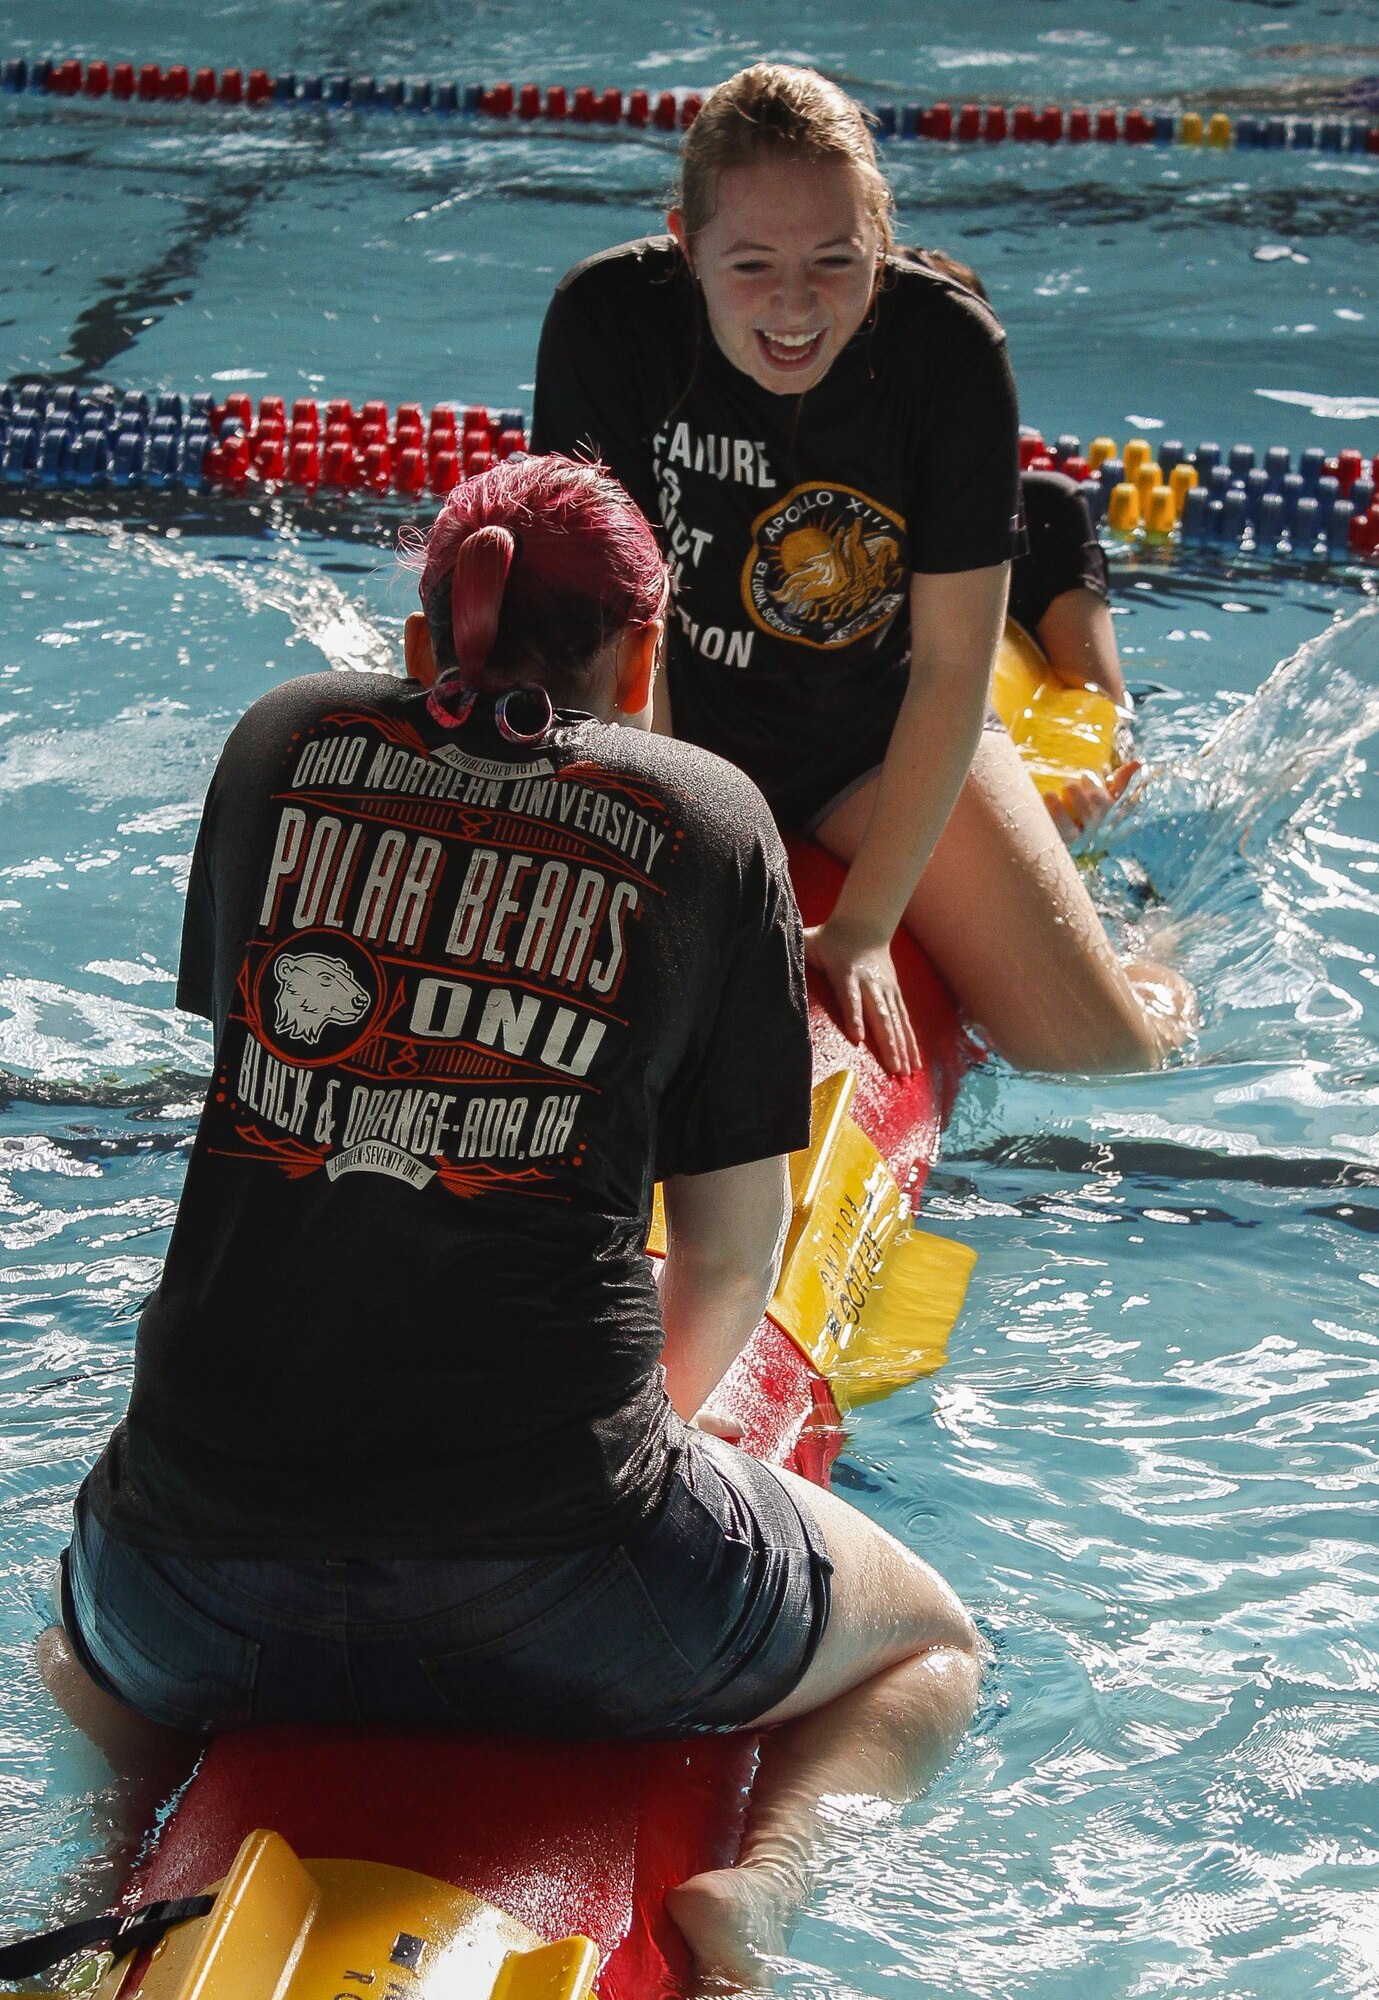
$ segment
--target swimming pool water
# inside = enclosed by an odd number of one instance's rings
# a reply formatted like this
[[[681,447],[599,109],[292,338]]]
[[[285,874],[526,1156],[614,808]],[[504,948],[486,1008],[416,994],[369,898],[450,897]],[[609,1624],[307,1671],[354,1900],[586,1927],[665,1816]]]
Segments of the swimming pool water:
[[[940,1564],[980,1615],[997,1651],[978,1730],[929,1798],[899,1814],[840,1804],[819,1894],[780,1977],[789,1995],[1182,1996],[1237,2000],[1366,1995],[1379,1988],[1379,1564],[1373,1532],[1379,1402],[1378,612],[1355,586],[1222,562],[1117,562],[1114,609],[1151,783],[1099,840],[1093,881],[1111,922],[1173,945],[1203,992],[1204,1028],[1192,1058],[1160,1075],[1096,1083],[977,1072],[966,1083],[927,1202],[927,1221],[981,1252],[967,1308],[938,1376],[856,1416],[841,1473],[847,1491]],[[48,1921],[94,1867],[111,1807],[102,1766],[51,1712],[30,1660],[73,1490],[127,1396],[134,1322],[165,1248],[208,1056],[205,1033],[171,1006],[181,895],[201,795],[227,728],[253,698],[290,672],[393,661],[408,595],[383,550],[305,532],[164,535],[8,516],[0,524],[0,1927]],[[82,371],[126,385],[528,403],[537,328],[554,277],[580,255],[653,226],[672,156],[660,139],[428,130],[403,119],[224,116],[0,100],[0,374]],[[903,233],[973,260],[1008,326],[1026,417],[1054,431],[1379,447],[1375,362],[1379,161],[1169,151],[892,151]],[[251,0],[203,11],[122,3],[45,9],[44,51],[199,62],[701,87],[761,50],[813,58],[870,95],[1302,105],[1379,72],[1372,12],[1366,5],[1094,2],[896,10],[752,0],[740,7],[381,8],[352,0],[304,11]],[[32,11],[0,8],[5,53],[39,53]]]

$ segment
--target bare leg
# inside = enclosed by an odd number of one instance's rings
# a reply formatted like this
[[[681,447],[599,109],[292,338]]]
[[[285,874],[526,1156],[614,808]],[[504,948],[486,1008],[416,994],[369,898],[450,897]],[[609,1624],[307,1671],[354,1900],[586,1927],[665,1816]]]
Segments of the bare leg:
[[[160,1797],[188,1776],[205,1741],[200,1737],[179,1732],[147,1720],[97,1686],[75,1656],[60,1625],[44,1629],[35,1644],[40,1673],[55,1702],[77,1729],[92,1741],[118,1776],[142,1793]]]
[[[969,1617],[942,1578],[865,1516],[835,1496],[785,1473],[797,1497],[822,1527],[835,1566],[832,1611],[822,1644],[804,1679],[789,1697],[759,1721],[778,1726],[766,1740],[737,1866],[696,1876],[668,1895],[667,1908],[689,1943],[701,1977],[729,1990],[751,1990],[763,1983],[762,1959],[781,1951],[786,1928],[808,1897],[811,1864],[827,1800],[862,1795],[900,1801],[916,1797],[946,1760],[975,1711],[980,1673],[980,1642]]]
[[[981,1025],[1000,1054],[1020,1068],[1097,1073],[1153,1066],[1185,1039],[1196,1019],[1192,989],[1176,972],[1148,962],[1119,963],[1080,878],[1008,735],[986,730],[959,798],[906,911],[905,924],[924,947],[966,1018]],[[820,828],[820,842],[846,862],[855,854],[869,821],[874,787],[869,785],[844,802]]]

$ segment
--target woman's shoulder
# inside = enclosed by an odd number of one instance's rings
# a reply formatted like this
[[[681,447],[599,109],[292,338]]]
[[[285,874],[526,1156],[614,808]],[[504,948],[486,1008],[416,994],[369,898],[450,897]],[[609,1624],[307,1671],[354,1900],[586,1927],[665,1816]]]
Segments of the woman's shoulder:
[[[772,859],[783,854],[779,835],[765,798],[750,777],[736,765],[702,747],[684,740],[608,724],[598,729],[596,743],[597,758],[608,771],[655,786],[683,819],[684,831],[697,834],[699,844],[740,855],[744,849],[764,849]]]
[[[1005,344],[1005,331],[990,305],[952,278],[928,263],[922,250],[898,246],[887,255],[877,297],[878,323],[912,335],[919,331],[944,342],[955,340],[977,347],[999,347]]]
[[[297,725],[314,715],[349,709],[391,708],[410,695],[417,696],[417,687],[400,672],[356,669],[328,669],[290,677],[260,695],[245,712],[238,727],[268,733]]]
[[[302,731],[338,712],[363,716],[371,711],[392,710],[417,691],[402,675],[354,670],[328,670],[286,679],[257,698],[232,729],[221,757],[222,779],[271,769],[277,757],[284,754]]]
[[[602,250],[580,261],[565,274],[556,289],[556,297],[576,301],[587,310],[607,309],[616,310],[634,301],[642,314],[661,297],[670,311],[684,283],[684,264],[677,246],[669,235],[643,237]]]
[[[1021,498],[1029,528],[1062,527],[1085,536],[1091,525],[1086,502],[1077,483],[1060,472],[1024,470],[1020,476]]]

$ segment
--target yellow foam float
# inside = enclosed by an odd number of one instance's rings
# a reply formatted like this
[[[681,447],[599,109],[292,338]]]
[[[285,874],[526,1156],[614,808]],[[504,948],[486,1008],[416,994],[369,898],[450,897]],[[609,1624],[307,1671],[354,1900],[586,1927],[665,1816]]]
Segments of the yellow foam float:
[[[1035,640],[1013,621],[1007,623],[993,675],[992,701],[1041,792],[1056,792],[1071,779],[1083,774],[1105,780],[1119,761],[1116,738],[1122,717],[1115,704],[1099,688],[1069,686],[1052,675]],[[1127,491],[1138,508],[1138,495],[1133,487],[1118,487],[1116,493]]]
[[[301,1860],[278,1834],[260,1829],[246,1837],[208,1915],[169,1929],[142,1970],[130,1957],[106,1966],[90,2000],[280,2000],[331,2000],[331,1996],[404,2000],[591,2000],[600,1961],[593,1942],[578,1936],[548,1942],[485,1900],[423,1874],[372,1862]]]

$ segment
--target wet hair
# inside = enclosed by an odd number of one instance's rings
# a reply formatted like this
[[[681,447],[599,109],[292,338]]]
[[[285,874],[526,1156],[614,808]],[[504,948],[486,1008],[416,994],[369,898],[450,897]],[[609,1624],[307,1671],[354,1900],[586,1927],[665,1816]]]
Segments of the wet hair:
[[[627,627],[645,626],[665,614],[670,579],[654,533],[626,490],[600,465],[552,455],[512,457],[453,488],[428,535],[403,539],[402,560],[420,571],[419,590],[437,669],[438,689],[499,691],[532,682],[543,686],[556,704],[579,705],[587,693],[594,662],[608,642]]]
[[[988,294],[979,276],[973,267],[941,250],[927,249],[921,253],[925,261],[934,269],[972,293],[984,302],[989,304]]]
[[[892,193],[878,165],[865,113],[840,87],[813,70],[784,64],[758,63],[740,71],[710,92],[683,143],[674,200],[684,217],[687,237],[692,241],[712,217],[717,205],[717,181],[723,171],[771,156],[850,164],[858,176],[865,204],[887,251],[892,247]]]

